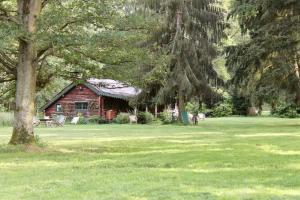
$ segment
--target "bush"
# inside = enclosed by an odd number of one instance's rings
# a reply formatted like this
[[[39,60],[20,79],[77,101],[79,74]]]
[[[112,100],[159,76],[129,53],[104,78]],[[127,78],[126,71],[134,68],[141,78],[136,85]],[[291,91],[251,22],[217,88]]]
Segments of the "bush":
[[[222,103],[220,104],[213,109],[212,114],[213,117],[224,117],[231,116],[233,113],[232,105],[228,103]]]
[[[130,114],[128,113],[119,113],[116,118],[116,120],[115,118],[116,123],[121,124],[128,124],[130,121],[130,117],[129,119]]]
[[[13,124],[13,122],[14,118],[13,113],[4,112],[0,112],[0,126],[12,126]]]
[[[235,97],[234,95],[232,99],[233,107],[233,114],[238,115],[247,115],[248,113],[248,109],[251,105],[250,106],[250,102],[247,98],[243,97],[239,97],[235,95]]]
[[[149,124],[153,122],[154,117],[151,113],[147,112],[139,112],[137,116],[137,120],[139,124]]]
[[[283,103],[279,105],[272,113],[273,115],[284,118],[295,118],[300,117],[300,107],[295,106],[297,105],[291,104],[287,104]]]
[[[107,121],[104,117],[100,116],[92,116],[88,118],[88,123],[93,124],[107,124],[108,123],[108,119]]]
[[[162,122],[164,124],[171,124],[173,122],[172,115],[170,112],[165,111],[161,113],[160,113],[158,117],[159,117],[159,118]]]
[[[100,116],[99,118],[98,116],[98,124],[107,124],[110,122],[104,117]]]
[[[79,119],[78,124],[88,124],[89,123],[89,119],[85,117],[80,116]]]

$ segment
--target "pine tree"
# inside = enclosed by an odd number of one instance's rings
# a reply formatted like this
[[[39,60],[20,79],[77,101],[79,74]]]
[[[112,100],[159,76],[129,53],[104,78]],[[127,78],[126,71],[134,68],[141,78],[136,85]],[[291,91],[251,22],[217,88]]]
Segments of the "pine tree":
[[[141,4],[151,11],[155,11],[161,15],[162,23],[160,28],[155,30],[151,41],[161,48],[165,49],[167,55],[171,57],[167,76],[164,85],[160,89],[158,95],[162,101],[170,96],[177,97],[180,113],[185,110],[185,106],[188,100],[192,97],[197,96],[201,97],[212,93],[213,91],[210,83],[215,82],[218,76],[213,67],[212,61],[216,57],[217,53],[215,46],[225,35],[224,30],[226,25],[224,22],[224,11],[217,6],[217,1],[213,0],[164,0],[162,1],[146,0]]]
[[[248,96],[262,96],[266,101],[270,101],[270,96],[276,99],[276,95],[282,90],[288,91],[294,93],[295,104],[300,105],[300,73],[299,69],[300,61],[300,36],[299,32],[300,28],[300,1],[296,0],[287,1],[285,0],[234,0],[232,7],[231,16],[238,19],[242,33],[251,35],[248,42],[235,46],[227,47],[227,65],[233,75],[232,81],[234,85],[238,85],[246,92]]]

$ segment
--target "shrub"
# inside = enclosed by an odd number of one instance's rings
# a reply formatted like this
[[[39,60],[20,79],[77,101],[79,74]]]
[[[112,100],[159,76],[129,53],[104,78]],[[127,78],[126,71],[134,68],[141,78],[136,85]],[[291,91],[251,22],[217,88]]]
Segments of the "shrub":
[[[250,101],[246,98],[245,97],[241,97],[234,95],[232,99],[233,107],[233,114],[238,115],[247,115],[248,113],[248,109],[251,105],[250,106]]]
[[[78,125],[79,124],[88,124],[89,123],[89,119],[85,117],[79,117]]]
[[[137,116],[137,120],[139,124],[149,124],[153,122],[154,117],[151,113],[147,112],[139,112]]]
[[[284,118],[295,118],[300,117],[300,108],[293,104],[287,104],[283,103],[279,105],[272,113],[273,115]]]
[[[119,113],[116,118],[115,121],[116,119],[116,123],[121,124],[126,124],[130,122],[130,117],[129,119],[130,114],[128,113]]]
[[[160,113],[158,117],[159,117],[159,118],[162,122],[164,124],[171,124],[173,122],[172,115],[170,112],[165,111],[161,113]]]
[[[231,116],[233,112],[232,109],[232,105],[228,103],[222,103],[220,104],[213,109],[212,114],[213,117],[224,117]]]
[[[12,126],[13,124],[13,122],[14,118],[13,113],[1,112],[0,113],[0,126]]]
[[[88,118],[88,123],[94,124],[98,124],[99,122],[99,116],[92,116]]]
[[[98,124],[107,124],[110,122],[104,117],[100,116],[99,118],[98,116]]]
[[[88,123],[93,124],[107,124],[108,123],[108,119],[107,121],[104,117],[100,116],[92,116],[88,118]]]

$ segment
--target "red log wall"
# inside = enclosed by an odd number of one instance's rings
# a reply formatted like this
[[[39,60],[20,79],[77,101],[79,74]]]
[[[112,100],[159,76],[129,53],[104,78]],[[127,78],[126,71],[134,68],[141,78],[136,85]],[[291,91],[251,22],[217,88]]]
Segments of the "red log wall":
[[[67,93],[45,110],[46,117],[47,116],[51,116],[55,114],[63,114],[66,116],[72,117],[77,115],[78,113],[75,109],[75,102],[88,102],[88,112],[84,113],[81,114],[91,116],[96,115],[100,116],[101,98],[97,94],[85,86],[81,84],[75,87],[70,91]],[[57,103],[62,105],[63,113],[57,113],[56,111],[56,107]]]

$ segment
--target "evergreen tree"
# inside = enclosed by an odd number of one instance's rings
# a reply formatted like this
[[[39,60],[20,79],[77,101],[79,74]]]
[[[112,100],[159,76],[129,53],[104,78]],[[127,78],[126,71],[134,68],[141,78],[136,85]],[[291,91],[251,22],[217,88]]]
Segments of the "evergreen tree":
[[[168,67],[164,83],[158,92],[159,100],[164,101],[170,97],[177,97],[180,113],[185,110],[185,105],[190,98],[195,96],[202,97],[214,93],[211,84],[217,81],[221,81],[213,67],[212,61],[216,57],[217,53],[215,46],[225,35],[224,30],[226,25],[224,22],[224,11],[217,6],[217,1],[213,0],[165,0],[161,1],[145,0],[142,4],[146,9],[159,14],[161,17],[161,25],[158,29],[154,29],[154,33],[151,42],[156,46],[165,50],[163,51],[159,50],[170,57],[170,61]]]
[[[296,0],[287,1],[285,0],[267,0],[263,1],[259,0],[234,0],[232,6],[231,17],[235,17],[238,19],[242,33],[250,35],[250,40],[236,46],[231,46],[227,48],[227,65],[233,76],[232,83],[240,87],[245,94],[251,101],[252,106],[255,106],[262,98],[272,104],[276,101],[281,90],[285,90],[294,93],[296,104],[300,105],[300,77],[299,75],[300,53],[299,49],[300,45],[300,1]]]

